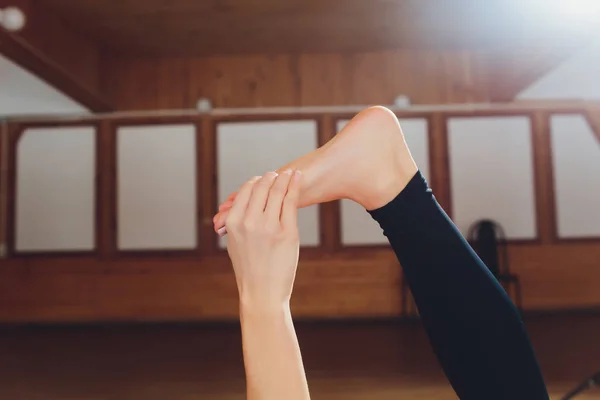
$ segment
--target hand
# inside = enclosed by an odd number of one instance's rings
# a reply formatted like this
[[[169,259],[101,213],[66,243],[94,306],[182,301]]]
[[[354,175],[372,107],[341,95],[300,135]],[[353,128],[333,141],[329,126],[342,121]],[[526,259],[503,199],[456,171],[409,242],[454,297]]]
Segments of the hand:
[[[217,214],[213,218],[214,231],[220,236],[226,236],[227,232],[225,225],[226,220],[230,210],[234,202],[238,192],[234,192],[228,196],[228,198],[224,202],[219,205]]]
[[[301,176],[300,172],[286,171],[279,176],[273,172],[268,173],[261,178],[255,178],[244,184],[236,196],[225,223],[229,236],[227,249],[234,268],[241,303],[246,306],[259,307],[276,307],[289,302],[291,295],[297,267],[299,251],[299,236],[297,224],[297,207]]]

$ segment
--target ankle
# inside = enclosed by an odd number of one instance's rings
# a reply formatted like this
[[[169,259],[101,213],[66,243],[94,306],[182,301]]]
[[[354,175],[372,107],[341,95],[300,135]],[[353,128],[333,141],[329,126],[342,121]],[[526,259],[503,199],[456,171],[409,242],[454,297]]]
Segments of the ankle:
[[[386,205],[399,195],[418,171],[417,165],[413,162],[401,169],[398,173],[380,177],[372,182],[372,191],[365,191],[356,196],[355,201],[368,211],[372,211],[380,208]]]

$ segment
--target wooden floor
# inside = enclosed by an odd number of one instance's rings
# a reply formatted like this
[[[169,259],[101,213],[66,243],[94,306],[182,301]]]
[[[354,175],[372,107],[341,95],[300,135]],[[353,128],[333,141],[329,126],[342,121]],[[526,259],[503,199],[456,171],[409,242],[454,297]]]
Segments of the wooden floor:
[[[245,398],[240,337],[236,326],[209,327],[200,325],[181,325],[175,326],[138,325],[134,326],[68,327],[0,327],[0,399],[13,400],[219,400]],[[425,336],[417,321],[404,322],[338,323],[302,323],[297,326],[314,399],[367,400],[410,399],[455,399],[431,352]],[[529,330],[554,399],[558,399],[573,385],[600,369],[600,314],[527,317]],[[591,390],[579,399],[600,399],[600,390]]]

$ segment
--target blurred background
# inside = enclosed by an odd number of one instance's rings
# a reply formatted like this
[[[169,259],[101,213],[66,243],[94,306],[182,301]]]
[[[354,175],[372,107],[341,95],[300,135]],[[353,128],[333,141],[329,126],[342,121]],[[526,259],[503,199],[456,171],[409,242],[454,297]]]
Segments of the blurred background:
[[[521,309],[553,398],[559,399],[582,382],[591,384],[600,380],[600,296],[600,1],[594,0],[324,0],[168,0],[0,0],[0,398],[15,400],[243,399],[245,394],[236,287],[223,241],[215,237],[211,223],[218,204],[249,177],[274,169],[326,143],[360,110],[375,104],[390,107],[398,117],[413,155],[439,201]],[[432,353],[398,262],[371,216],[350,201],[338,201],[300,210],[302,248],[292,308],[314,399],[456,399]],[[600,399],[600,391],[589,387],[576,398]]]

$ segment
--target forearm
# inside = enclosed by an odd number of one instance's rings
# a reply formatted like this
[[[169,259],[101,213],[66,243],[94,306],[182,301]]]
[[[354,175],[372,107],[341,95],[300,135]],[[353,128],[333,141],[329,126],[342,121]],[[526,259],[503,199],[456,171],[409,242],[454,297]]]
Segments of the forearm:
[[[276,307],[253,306],[241,304],[240,310],[243,350],[247,381],[247,400],[306,400],[310,399],[306,378],[299,346],[294,328],[289,305],[283,305]]]

